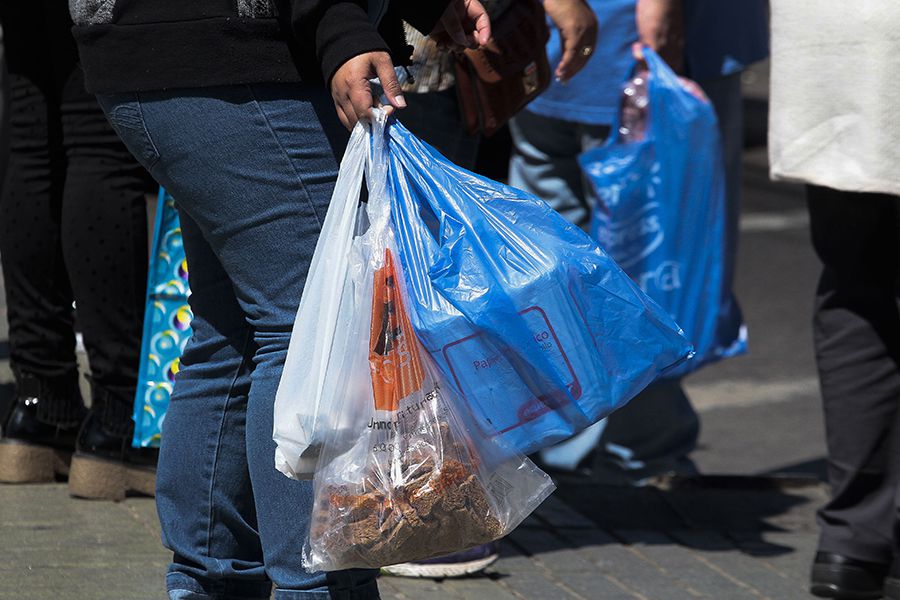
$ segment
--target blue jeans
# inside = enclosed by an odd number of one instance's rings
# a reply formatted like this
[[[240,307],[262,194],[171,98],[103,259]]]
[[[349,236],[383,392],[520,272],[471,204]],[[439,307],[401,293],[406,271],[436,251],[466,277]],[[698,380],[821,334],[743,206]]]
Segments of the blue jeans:
[[[695,468],[687,456],[696,447],[700,431],[699,418],[678,380],[663,380],[653,384],[605,421],[597,424],[571,439],[541,453],[542,460],[550,466],[570,470],[584,464],[596,447],[600,453],[593,462],[600,476],[612,483],[637,482],[655,474],[668,471],[691,472]],[[542,116],[525,110],[511,122],[513,150],[510,166],[510,185],[533,192],[575,224],[587,229],[593,209],[577,159],[578,155],[605,142],[610,127],[585,124]],[[740,73],[699,82],[716,109],[723,146],[726,176],[726,190],[725,279],[730,285],[733,280],[737,247],[740,198],[742,147],[742,107],[740,77]]]
[[[312,503],[312,483],[292,481],[274,469],[273,405],[303,285],[337,175],[338,160],[347,138],[323,89],[299,84],[266,84],[100,96],[101,106],[130,150],[177,201],[190,273],[193,336],[185,350],[165,424],[158,471],[157,502],[164,543],[175,554],[166,579],[169,597],[174,600],[268,599],[274,582],[276,599],[377,599],[376,571],[308,572],[301,567],[301,549],[307,535]]]

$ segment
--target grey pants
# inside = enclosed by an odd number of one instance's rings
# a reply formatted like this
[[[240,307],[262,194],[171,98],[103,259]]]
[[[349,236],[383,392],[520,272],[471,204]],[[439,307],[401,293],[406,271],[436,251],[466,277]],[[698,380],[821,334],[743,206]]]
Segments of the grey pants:
[[[900,281],[900,198],[885,195],[844,192],[810,185],[808,195],[813,245],[824,266],[816,295],[814,322],[815,349],[824,408],[828,454],[828,472],[833,498],[817,513],[821,532],[819,550],[841,554],[857,559],[883,563],[900,554],[900,353],[900,310],[898,306],[898,285]]]

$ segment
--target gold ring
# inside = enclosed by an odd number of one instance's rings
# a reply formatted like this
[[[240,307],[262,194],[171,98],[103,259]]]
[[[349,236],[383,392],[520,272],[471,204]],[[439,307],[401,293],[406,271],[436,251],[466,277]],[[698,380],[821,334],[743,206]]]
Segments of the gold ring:
[[[586,46],[581,49],[582,56],[589,56],[593,53],[594,49],[592,46]]]

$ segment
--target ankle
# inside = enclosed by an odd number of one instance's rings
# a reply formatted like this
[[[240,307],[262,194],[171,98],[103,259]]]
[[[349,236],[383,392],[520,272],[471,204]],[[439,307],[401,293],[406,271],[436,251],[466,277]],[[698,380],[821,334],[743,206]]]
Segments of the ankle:
[[[134,429],[133,412],[134,388],[121,388],[103,387],[92,381],[91,385],[92,401],[91,411],[95,413],[100,426],[105,433],[112,436],[131,439]]]
[[[78,373],[74,372],[56,376],[38,376],[19,369],[14,369],[16,385],[16,401],[11,408],[10,414],[17,403],[23,403],[33,408],[34,414],[40,422],[64,428],[77,426],[83,419],[86,411],[78,384]],[[5,422],[10,415],[3,415]]]

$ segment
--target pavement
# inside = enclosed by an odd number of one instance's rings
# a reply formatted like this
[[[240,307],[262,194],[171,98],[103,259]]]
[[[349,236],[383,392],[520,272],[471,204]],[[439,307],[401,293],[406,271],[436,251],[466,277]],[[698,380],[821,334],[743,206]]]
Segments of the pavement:
[[[501,545],[501,558],[482,576],[445,581],[380,578],[383,599],[525,600],[529,599],[634,600],[730,599],[787,600],[807,598],[807,577],[816,542],[815,509],[825,501],[823,432],[811,343],[811,304],[819,266],[810,248],[803,195],[800,187],[768,182],[765,149],[757,146],[746,151],[740,257],[736,286],[750,332],[750,353],[691,375],[686,386],[704,421],[700,446],[693,456],[703,476],[684,479],[666,479],[644,488],[609,487],[574,477],[557,477],[558,490]],[[136,600],[164,598],[163,577],[169,554],[162,548],[153,499],[131,498],[119,503],[79,501],[68,498],[64,484],[0,487],[0,600]],[[0,394],[8,389],[6,332],[0,300]],[[749,111],[748,120],[764,124],[764,113]]]
[[[787,600],[805,597],[806,575],[815,545],[814,510],[826,497],[823,485],[802,479],[714,479],[670,481],[666,486],[635,489],[560,482],[560,489],[501,545],[501,559],[481,577],[439,581],[381,577],[379,584],[384,599],[521,600],[525,599],[638,600],[725,599]],[[120,503],[76,501],[68,498],[64,484],[9,486],[0,488],[0,543],[3,549],[0,564],[0,600],[158,600],[165,597],[162,577],[169,557],[160,545],[154,505],[151,499],[133,498]]]

